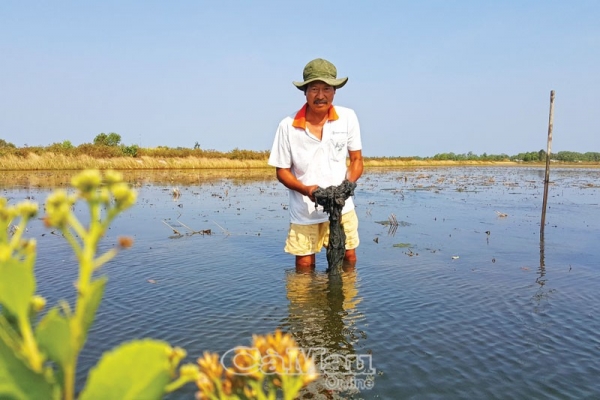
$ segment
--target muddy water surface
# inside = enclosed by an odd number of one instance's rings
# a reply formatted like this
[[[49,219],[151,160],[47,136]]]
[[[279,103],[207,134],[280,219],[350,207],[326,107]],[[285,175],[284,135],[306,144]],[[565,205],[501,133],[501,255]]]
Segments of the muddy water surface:
[[[223,353],[237,345],[249,345],[252,333],[267,333],[279,328],[292,333],[303,348],[365,362],[334,368],[328,364],[328,375],[309,387],[315,398],[592,398],[600,395],[600,290],[600,169],[553,169],[543,243],[539,240],[544,170],[528,168],[456,167],[367,171],[355,191],[361,241],[356,270],[343,273],[339,282],[327,279],[325,251],[317,256],[317,271],[311,275],[296,275],[292,257],[282,252],[283,242],[288,227],[287,192],[273,177],[227,175],[207,177],[179,170],[153,179],[150,173],[127,178],[139,189],[139,203],[115,222],[102,246],[109,249],[120,235],[133,235],[136,244],[102,269],[109,281],[103,302],[80,362],[79,384],[102,352],[132,338],[153,337],[187,349],[190,362],[207,350]],[[74,258],[61,236],[50,233],[37,220],[28,232],[38,240],[38,289],[53,305],[59,298],[72,298],[76,270]],[[42,203],[50,189],[39,183],[51,178],[31,174],[1,188],[0,194],[14,202],[29,197]],[[193,398],[193,386],[171,398]],[[172,198],[173,188],[179,188],[180,198]],[[75,211],[84,216],[86,210],[80,204]],[[56,187],[69,180],[57,178]]]

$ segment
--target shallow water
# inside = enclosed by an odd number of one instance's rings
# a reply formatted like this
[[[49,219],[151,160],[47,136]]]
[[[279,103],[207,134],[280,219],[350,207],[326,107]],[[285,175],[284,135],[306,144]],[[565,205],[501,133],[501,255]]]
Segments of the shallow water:
[[[126,340],[145,337],[162,339],[187,350],[190,362],[207,350],[223,353],[237,345],[249,345],[253,333],[265,334],[279,328],[292,333],[303,349],[317,349],[346,357],[353,355],[372,363],[366,367],[351,366],[352,382],[340,370],[308,387],[314,398],[588,398],[600,396],[600,318],[599,216],[600,169],[552,169],[544,242],[539,241],[544,171],[536,168],[451,167],[367,171],[355,191],[361,241],[356,270],[342,273],[341,281],[329,281],[324,251],[317,256],[317,271],[311,275],[295,274],[292,257],[281,250],[288,225],[287,192],[275,179],[255,177],[250,181],[222,178],[198,179],[181,170],[171,175],[190,179],[134,179],[139,192],[138,204],[115,221],[101,247],[111,248],[119,235],[133,235],[136,244],[102,268],[109,279],[104,299],[80,361],[79,386],[84,385],[84,375],[103,352]],[[29,235],[38,239],[38,291],[53,304],[68,293],[71,300],[76,271],[74,258],[62,238],[46,230],[38,220],[30,226]],[[50,189],[24,183],[5,185],[0,192],[13,203],[29,196],[42,203]],[[339,389],[349,382],[373,386],[367,389],[326,390],[335,383]],[[192,385],[171,398],[194,398]],[[182,191],[179,200],[170,195],[175,185]],[[388,224],[393,213],[399,226]],[[84,215],[83,204],[75,212]]]

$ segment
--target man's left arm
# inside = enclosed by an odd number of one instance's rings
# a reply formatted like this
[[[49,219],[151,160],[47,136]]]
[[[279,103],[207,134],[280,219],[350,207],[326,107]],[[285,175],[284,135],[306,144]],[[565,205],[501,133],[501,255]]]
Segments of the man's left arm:
[[[347,170],[346,179],[352,182],[356,182],[361,176],[363,172],[363,159],[361,150],[357,150],[353,151],[349,151],[349,156],[350,162]]]

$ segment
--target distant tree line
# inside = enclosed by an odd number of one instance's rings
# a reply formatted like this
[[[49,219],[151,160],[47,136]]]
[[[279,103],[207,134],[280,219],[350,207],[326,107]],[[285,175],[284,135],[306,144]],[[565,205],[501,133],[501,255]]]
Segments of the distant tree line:
[[[592,152],[580,153],[568,151],[560,151],[555,154],[551,154],[550,158],[558,161],[569,162],[600,162],[600,152]]]
[[[431,158],[437,160],[444,160],[463,161],[467,160],[492,161],[504,161],[527,162],[546,162],[547,154],[543,149],[536,152],[526,152],[511,156],[504,154],[495,155],[483,153],[482,155],[477,155],[470,152],[465,154],[445,153],[437,154]],[[569,151],[560,151],[549,156],[551,160],[563,162],[600,162],[600,152],[591,152],[581,153]]]
[[[471,152],[460,154],[456,154],[452,152],[448,153],[440,153],[435,155],[431,158],[435,160],[441,160],[464,161],[506,161],[510,160],[510,156],[503,154],[495,155],[484,153],[482,155],[478,155]]]
[[[201,148],[199,142],[195,142],[193,148],[160,146],[153,148],[143,148],[136,145],[126,145],[121,143],[121,135],[113,132],[108,134],[102,133],[95,136],[92,143],[85,143],[75,147],[69,140],[47,146],[38,146],[18,148],[12,143],[0,138],[0,156],[11,155],[26,157],[30,153],[41,154],[47,152],[76,156],[85,155],[96,158],[129,157],[138,157],[145,156],[166,158],[171,157],[186,157],[225,158],[235,160],[267,160],[271,151],[261,151],[243,150],[236,148],[228,152],[222,152],[214,150],[206,150]],[[525,152],[510,156],[506,154],[489,154],[485,153],[478,155],[472,152],[457,154],[452,152],[436,154],[432,157],[421,157],[417,156],[403,157],[371,157],[371,159],[386,160],[399,160],[403,161],[416,160],[483,161],[546,162],[546,151],[542,149],[536,152]],[[591,152],[581,153],[569,151],[561,151],[551,154],[550,159],[559,162],[600,162],[600,152]]]

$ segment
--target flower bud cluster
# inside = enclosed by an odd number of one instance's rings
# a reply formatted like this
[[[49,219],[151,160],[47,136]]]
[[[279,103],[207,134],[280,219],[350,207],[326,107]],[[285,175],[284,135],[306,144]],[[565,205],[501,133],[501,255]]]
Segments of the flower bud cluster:
[[[47,216],[45,219],[46,225],[57,227],[62,229],[67,225],[70,215],[73,206],[78,199],[82,198],[93,204],[100,204],[106,207],[113,207],[116,212],[122,211],[128,208],[134,204],[137,198],[136,193],[127,183],[123,182],[123,178],[122,174],[116,171],[106,171],[103,177],[100,171],[96,170],[85,170],[72,178],[71,183],[73,187],[77,190],[77,193],[70,195],[63,190],[57,190],[48,197],[46,205]],[[114,201],[114,206],[110,203]]]
[[[16,205],[16,209],[19,216],[23,218],[29,219],[33,218],[37,215],[38,211],[38,204],[30,201],[25,201],[21,202]]]
[[[8,227],[8,224],[16,217],[17,213],[16,208],[8,206],[8,200],[5,198],[0,198],[0,222],[4,228]]]
[[[46,225],[61,228],[65,227],[67,225],[69,217],[71,213],[71,209],[78,198],[73,195],[69,195],[66,191],[59,189],[49,195],[46,201],[46,211],[47,215],[44,220]]]
[[[300,351],[295,341],[290,334],[284,334],[278,330],[274,334],[262,335],[253,335],[253,347],[239,347],[234,350],[232,367],[224,367],[219,357],[216,353],[205,352],[203,356],[197,360],[199,367],[200,373],[196,383],[199,391],[196,395],[198,399],[208,399],[223,394],[227,396],[239,395],[248,398],[256,398],[261,396],[255,391],[264,389],[262,385],[266,382],[268,388],[274,390],[278,388],[282,389],[284,393],[288,390],[296,390],[313,381],[317,378],[316,368],[313,360]],[[287,378],[288,386],[282,385],[283,377]]]
[[[171,364],[171,365],[176,366],[186,357],[187,353],[184,348],[177,347],[169,349],[168,354],[168,358]]]
[[[115,183],[110,188],[111,194],[113,195],[117,209],[123,210],[128,208],[134,204],[136,200],[136,192],[132,189],[125,183]]]
[[[6,261],[14,256],[16,251],[22,255],[27,256],[35,254],[36,247],[36,243],[34,239],[22,239],[22,235],[28,220],[36,216],[38,211],[38,204],[28,201],[23,201],[13,206],[9,206],[7,198],[0,198],[0,261]],[[12,225],[13,221],[20,218],[20,223],[17,225]],[[13,236],[12,241],[8,236]]]
[[[41,312],[44,308],[46,304],[46,299],[43,297],[38,295],[34,295],[31,300],[31,309],[36,313],[37,313]]]
[[[100,171],[96,170],[85,170],[72,178],[71,182],[72,186],[80,191],[81,196],[87,199],[91,197],[96,191],[102,183],[102,177]]]
[[[27,200],[19,203],[14,206],[9,206],[7,198],[0,198],[0,224],[3,228],[7,228],[12,220],[18,217],[28,220],[35,217],[38,211],[38,205],[35,203]]]

